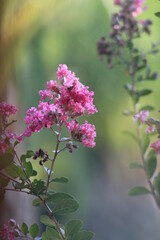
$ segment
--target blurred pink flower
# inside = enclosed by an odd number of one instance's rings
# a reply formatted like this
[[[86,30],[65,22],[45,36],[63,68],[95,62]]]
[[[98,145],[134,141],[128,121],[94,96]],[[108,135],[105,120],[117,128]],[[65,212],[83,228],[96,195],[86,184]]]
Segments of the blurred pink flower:
[[[138,120],[143,124],[144,124],[146,120],[149,115],[149,111],[147,110],[143,110],[145,111],[141,111],[135,115],[134,114],[134,119],[137,120]]]

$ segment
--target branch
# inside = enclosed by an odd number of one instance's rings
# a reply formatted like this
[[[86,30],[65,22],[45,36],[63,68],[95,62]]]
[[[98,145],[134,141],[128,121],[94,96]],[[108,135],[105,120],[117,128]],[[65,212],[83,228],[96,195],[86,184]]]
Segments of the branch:
[[[2,172],[0,172],[0,174],[12,181],[18,183],[19,185],[19,182],[12,178]]]
[[[38,196],[41,201],[43,205],[46,209],[48,213],[50,218],[55,224],[56,228],[60,235],[63,240],[65,240],[65,238],[62,232],[56,219],[53,213],[46,202],[45,199],[42,199],[41,196]]]

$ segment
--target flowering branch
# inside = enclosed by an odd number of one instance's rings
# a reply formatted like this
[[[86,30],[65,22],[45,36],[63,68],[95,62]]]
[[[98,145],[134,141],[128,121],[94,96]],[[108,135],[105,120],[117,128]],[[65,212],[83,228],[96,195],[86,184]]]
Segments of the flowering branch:
[[[160,122],[151,118],[147,119],[150,110],[154,110],[152,106],[145,106],[140,109],[137,106],[141,98],[148,95],[152,93],[152,90],[148,89],[142,89],[138,90],[137,84],[139,84],[145,81],[152,81],[157,80],[158,76],[157,72],[152,72],[149,66],[147,58],[147,54],[155,54],[159,52],[158,48],[160,44],[152,44],[152,48],[146,53],[140,51],[135,45],[134,40],[139,37],[144,33],[151,34],[150,25],[152,24],[151,20],[138,20],[135,18],[143,12],[143,11],[147,10],[147,6],[145,4],[145,0],[114,0],[114,4],[120,7],[120,9],[118,13],[113,14],[112,19],[112,31],[110,34],[110,41],[108,41],[103,36],[97,44],[98,52],[101,57],[106,56],[109,67],[113,67],[113,57],[117,56],[120,62],[124,64],[131,80],[131,84],[129,83],[125,84],[125,89],[131,98],[133,102],[133,111],[125,111],[124,114],[128,116],[133,116],[136,121],[137,138],[140,151],[142,165],[135,163],[130,164],[131,168],[143,168],[144,170],[149,187],[149,190],[143,187],[136,187],[132,189],[129,193],[129,195],[134,196],[151,193],[153,197],[158,208],[160,208],[160,173],[153,182],[152,178],[154,173],[155,173],[157,160],[156,157],[156,153],[160,153],[160,141],[150,144],[149,136],[142,137],[140,126],[147,124],[149,127],[146,129],[145,134],[150,134],[156,130],[160,134]],[[127,49],[129,54],[128,55],[128,61],[126,57],[123,57],[125,48]],[[155,151],[147,149],[149,146],[155,149]]]
[[[86,147],[93,148],[95,145],[95,136],[96,138],[95,126],[90,124],[86,121],[81,125],[79,124],[78,117],[93,114],[98,111],[93,104],[93,97],[94,93],[86,86],[80,83],[78,78],[70,71],[66,65],[59,64],[56,80],[51,80],[48,82],[45,90],[40,90],[39,93],[41,97],[38,108],[32,107],[27,110],[27,114],[24,120],[26,124],[26,127],[23,133],[19,135],[7,128],[11,125],[7,123],[10,115],[14,115],[17,110],[14,106],[3,102],[0,105],[0,123],[1,127],[0,136],[0,156],[2,160],[0,162],[0,170],[4,169],[10,177],[8,179],[3,173],[3,180],[1,176],[0,177],[1,184],[0,193],[4,198],[4,191],[13,191],[26,193],[35,196],[32,204],[35,206],[43,205],[46,210],[47,210],[49,217],[46,216],[42,223],[48,226],[47,222],[49,221],[54,228],[50,228],[46,227],[46,231],[42,234],[42,238],[47,239],[53,238],[65,240],[74,237],[75,240],[80,239],[84,240],[93,238],[93,233],[86,231],[81,231],[82,224],[80,220],[72,220],[65,224],[61,229],[54,215],[60,214],[64,214],[73,212],[77,210],[79,205],[75,198],[66,193],[62,193],[48,190],[51,182],[64,183],[68,182],[68,179],[64,177],[58,178],[53,177],[54,164],[57,157],[63,150],[67,149],[71,154],[77,146],[74,141],[82,143]],[[36,151],[29,150],[24,154],[19,157],[15,148],[17,144],[21,142],[27,137],[31,137],[33,133],[42,131],[46,127],[56,135],[56,145],[53,157],[49,156],[46,150],[41,148]],[[38,158],[40,166],[43,166],[47,174],[47,181],[36,178],[37,172],[32,165],[32,160],[36,161]],[[38,234],[38,228],[37,224],[32,224],[30,228],[24,223],[22,226],[22,231],[25,236],[29,233],[34,239]],[[62,126],[68,129],[69,137],[61,137],[62,131]],[[5,240],[9,233],[5,229],[1,239]],[[7,188],[9,180],[13,182],[13,189]],[[50,168],[46,167],[45,164],[48,160],[50,164]],[[59,128],[59,132],[55,131],[55,126]],[[49,205],[52,202],[53,209],[52,211]],[[65,145],[59,150],[60,144]],[[71,226],[76,226],[79,225],[75,229]],[[14,163],[18,160],[18,165]]]

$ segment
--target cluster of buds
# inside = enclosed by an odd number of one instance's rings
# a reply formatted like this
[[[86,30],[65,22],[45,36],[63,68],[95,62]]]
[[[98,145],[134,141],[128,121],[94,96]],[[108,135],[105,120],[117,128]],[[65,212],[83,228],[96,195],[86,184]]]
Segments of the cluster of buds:
[[[77,149],[78,147],[79,146],[75,144],[74,145],[72,141],[68,141],[66,145],[66,149],[67,147],[70,153],[74,152],[73,151],[73,149]]]
[[[39,162],[39,164],[43,166],[44,163],[47,162],[48,158],[49,160],[49,156],[46,151],[45,151],[40,148],[38,151],[36,151],[33,157],[34,160],[38,159],[36,158],[41,158]]]
[[[144,8],[143,5],[145,1],[143,0],[114,0],[114,4],[119,6],[120,7],[120,11],[114,14],[113,14],[111,23],[112,31],[110,34],[110,39],[108,42],[105,37],[103,37],[98,41],[97,46],[98,53],[100,57],[105,56],[107,57],[107,62],[110,67],[112,67],[112,59],[113,55],[116,55],[120,50],[122,48],[126,46],[135,38],[140,37],[142,32],[144,32],[148,34],[150,34],[150,25],[152,24],[151,20],[137,20],[136,18],[141,12],[146,10],[146,5]]]

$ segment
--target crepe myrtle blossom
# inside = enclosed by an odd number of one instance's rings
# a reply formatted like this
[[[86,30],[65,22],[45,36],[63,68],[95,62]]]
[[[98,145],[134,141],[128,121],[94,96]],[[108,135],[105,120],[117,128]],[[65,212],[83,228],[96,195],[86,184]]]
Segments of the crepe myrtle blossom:
[[[4,224],[4,225],[0,232],[0,236],[2,240],[15,240],[16,239],[14,235],[14,233],[12,229],[10,230],[6,224]]]
[[[9,145],[14,143],[17,139],[19,141],[20,139],[17,133],[13,132],[10,128],[9,130],[8,127],[10,124],[9,120],[10,116],[16,114],[17,110],[17,109],[13,104],[9,104],[5,102],[1,102],[0,105],[0,153],[5,153],[5,152]]]
[[[145,4],[146,0],[135,0],[132,2],[134,2],[132,6],[133,12],[132,13],[133,17],[136,17],[142,13],[142,12],[147,10],[147,6],[144,6],[144,2]]]
[[[70,71],[65,64],[60,64],[57,71],[57,79],[47,82],[45,90],[40,90],[39,93],[41,97],[38,108],[32,107],[27,110],[26,116],[24,120],[27,126],[24,132],[19,137],[29,137],[35,132],[40,132],[44,128],[51,128],[55,124],[59,125],[64,124],[68,129],[71,134],[69,126],[73,124],[74,120],[81,116],[93,114],[97,111],[93,103],[93,98],[94,94],[93,91],[89,91],[89,87],[83,85],[75,75],[75,73]],[[85,122],[80,128],[83,136],[79,139],[85,146],[89,147],[93,147],[95,144],[93,139],[95,128],[91,125]],[[84,129],[88,127],[88,131]]]
[[[140,112],[134,115],[134,119],[137,121],[138,120],[143,124],[145,124],[145,120],[146,122],[148,115],[149,117],[149,111],[147,110],[143,110],[145,111],[140,111]]]
[[[155,142],[151,144],[150,143],[150,147],[154,149],[158,155],[159,153],[160,155],[160,140],[159,140]]]
[[[114,0],[114,5],[120,5],[121,4],[121,0]]]
[[[95,146],[95,142],[94,140],[96,136],[95,127],[96,126],[89,124],[86,120],[84,124],[80,125],[79,124],[76,120],[72,120],[71,122],[67,124],[68,131],[70,132],[72,139],[80,142],[85,146],[91,148],[93,148]]]
[[[154,132],[155,131],[155,127],[153,126],[149,126],[145,131],[145,133],[149,134]]]
[[[1,117],[9,117],[9,115],[14,115],[15,113],[16,115],[17,109],[13,104],[9,104],[5,102],[1,102],[0,105],[0,113]]]

